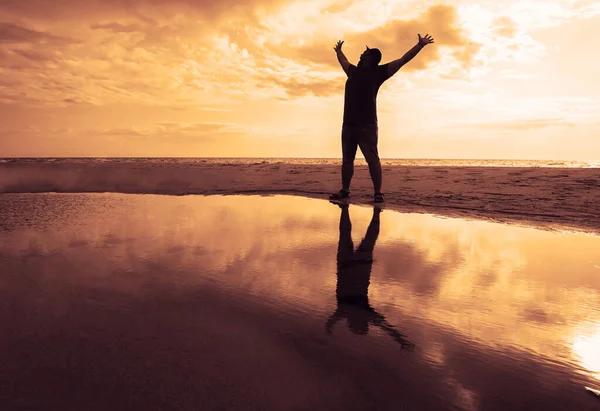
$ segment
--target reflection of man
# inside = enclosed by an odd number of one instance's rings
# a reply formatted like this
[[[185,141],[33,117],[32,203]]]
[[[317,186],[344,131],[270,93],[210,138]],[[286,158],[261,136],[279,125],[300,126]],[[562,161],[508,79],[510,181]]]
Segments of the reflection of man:
[[[350,329],[354,334],[364,335],[368,333],[369,324],[378,326],[389,334],[404,348],[412,348],[413,344],[405,340],[403,335],[393,328],[382,315],[378,313],[369,305],[368,296],[368,290],[373,260],[373,250],[379,233],[381,209],[374,207],[373,215],[365,236],[355,252],[351,236],[351,223],[349,215],[349,208],[347,204],[339,204],[341,211],[339,230],[340,234],[339,239],[337,257],[337,279],[336,294],[338,307],[326,323],[326,329],[328,333],[332,332],[333,325],[338,321],[345,318]]]

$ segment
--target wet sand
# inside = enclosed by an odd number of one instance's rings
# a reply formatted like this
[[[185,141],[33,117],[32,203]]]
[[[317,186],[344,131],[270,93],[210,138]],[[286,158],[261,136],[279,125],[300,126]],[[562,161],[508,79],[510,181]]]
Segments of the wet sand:
[[[420,167],[388,166],[384,169],[384,191],[386,195],[386,207],[406,212],[415,212],[474,218],[528,225],[546,229],[573,230],[600,233],[600,172],[596,169],[549,168],[465,167]],[[174,195],[195,194],[227,194],[244,193],[289,194],[318,198],[323,198],[340,188],[340,167],[324,164],[218,164],[154,165],[150,167],[130,164],[30,164],[8,163],[0,165],[0,193],[19,192],[108,192],[170,194]],[[352,190],[353,201],[364,204],[372,199],[372,187],[366,166],[360,164],[356,167]]]
[[[437,218],[426,214],[403,214],[386,210],[379,217],[371,207],[350,206],[347,212],[325,201],[285,196],[171,196],[104,194],[7,194],[0,196],[0,342],[0,405],[6,410],[366,410],[599,410],[600,402],[585,387],[600,389],[600,362],[597,347],[600,342],[600,237],[543,231],[484,222]],[[369,305],[339,297],[360,283],[367,288]],[[373,263],[339,264],[365,255],[373,256]],[[363,250],[344,258],[349,236],[354,240],[351,249]]]

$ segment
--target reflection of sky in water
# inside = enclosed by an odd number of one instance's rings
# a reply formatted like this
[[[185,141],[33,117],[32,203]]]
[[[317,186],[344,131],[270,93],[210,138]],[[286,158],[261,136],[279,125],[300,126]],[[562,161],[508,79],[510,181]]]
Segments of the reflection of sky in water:
[[[176,197],[105,195],[6,195],[0,198],[0,210],[6,217],[0,225],[0,266],[5,274],[0,275],[0,295],[14,292],[29,311],[51,304],[56,314],[69,311],[69,302],[56,282],[63,281],[84,290],[111,290],[141,301],[163,286],[176,294],[192,287],[211,287],[239,299],[255,299],[272,310],[326,319],[335,311],[336,255],[340,209],[324,201],[285,196],[267,197]],[[410,329],[423,360],[436,367],[451,367],[456,349],[445,341],[450,337],[500,354],[511,347],[541,360],[580,365],[594,375],[600,375],[600,283],[599,259],[600,237],[554,233],[482,222],[436,218],[431,216],[383,211],[369,287],[369,304],[390,323]],[[443,383],[454,387],[457,407],[477,410],[478,393],[452,372],[446,372]],[[354,247],[359,244],[372,217],[372,208],[350,206]],[[42,287],[48,285],[44,293],[31,293],[22,272],[35,273]],[[349,338],[351,332],[339,323],[334,329],[334,338]],[[368,332],[380,339],[380,344],[392,344],[376,326]]]
[[[594,377],[600,381],[600,322],[596,322],[588,325],[589,326],[582,325],[574,336],[573,341],[573,350],[577,358],[581,363]]]

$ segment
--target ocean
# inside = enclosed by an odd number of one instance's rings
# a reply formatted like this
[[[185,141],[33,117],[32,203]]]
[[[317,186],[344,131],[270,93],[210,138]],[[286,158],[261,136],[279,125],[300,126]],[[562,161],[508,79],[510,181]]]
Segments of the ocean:
[[[147,158],[140,157],[114,158],[106,158],[81,157],[77,158],[0,158],[0,163],[47,164],[95,164],[104,163],[150,165],[154,164],[163,165],[226,164],[239,165],[270,164],[330,165],[339,164],[341,160],[337,158],[221,158],[167,157],[161,158],[157,157]],[[551,168],[600,168],[600,160],[514,160],[450,159],[397,159],[387,158],[381,160],[383,166],[444,167],[518,167]],[[356,164],[366,164],[363,158],[356,160]]]

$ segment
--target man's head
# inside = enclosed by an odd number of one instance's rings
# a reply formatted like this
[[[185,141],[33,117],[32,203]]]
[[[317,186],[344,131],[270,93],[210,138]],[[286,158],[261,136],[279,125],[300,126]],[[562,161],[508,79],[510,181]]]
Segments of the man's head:
[[[349,315],[347,318],[347,323],[349,328],[354,334],[361,335],[367,335],[369,330],[369,324],[368,319],[365,315],[361,315],[362,313],[357,314],[359,315]]]
[[[367,45],[365,51],[361,54],[359,62],[357,67],[376,67],[381,62],[382,54],[379,49],[375,48],[369,48]]]

